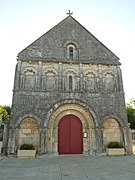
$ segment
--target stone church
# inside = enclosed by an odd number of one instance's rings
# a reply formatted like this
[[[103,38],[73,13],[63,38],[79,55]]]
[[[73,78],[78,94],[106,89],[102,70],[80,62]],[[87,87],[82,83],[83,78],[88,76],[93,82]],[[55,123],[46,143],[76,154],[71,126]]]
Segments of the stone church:
[[[17,57],[13,94],[12,110],[11,117],[5,140],[4,145],[7,150],[7,154],[16,154],[17,150],[22,144],[27,143],[33,144],[37,151],[37,154],[91,154],[104,153],[106,145],[112,141],[118,141],[124,144],[126,153],[130,153],[130,139],[125,104],[122,76],[120,66],[119,58],[86,29],[69,13],[67,17],[19,53]]]

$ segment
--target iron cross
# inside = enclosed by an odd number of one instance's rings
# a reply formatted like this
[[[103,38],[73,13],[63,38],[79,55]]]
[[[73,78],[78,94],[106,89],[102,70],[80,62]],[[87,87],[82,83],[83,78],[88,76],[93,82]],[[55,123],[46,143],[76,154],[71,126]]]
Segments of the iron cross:
[[[71,16],[73,13],[74,12],[71,13],[69,9],[67,15]]]

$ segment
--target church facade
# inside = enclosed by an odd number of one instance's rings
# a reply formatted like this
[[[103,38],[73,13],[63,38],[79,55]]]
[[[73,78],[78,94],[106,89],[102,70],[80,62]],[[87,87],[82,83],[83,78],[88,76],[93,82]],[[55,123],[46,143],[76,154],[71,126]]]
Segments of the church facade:
[[[67,17],[54,27],[19,53],[18,56],[14,84],[12,110],[9,126],[9,130],[5,139],[5,146],[8,154],[16,154],[17,149],[24,143],[33,144],[36,149],[38,154],[78,154],[87,153],[85,154],[101,153],[105,152],[105,148],[110,141],[118,141],[123,143],[127,154],[130,152],[130,138],[125,105],[123,85],[121,72],[119,58],[104,45],[69,14],[69,16]]]

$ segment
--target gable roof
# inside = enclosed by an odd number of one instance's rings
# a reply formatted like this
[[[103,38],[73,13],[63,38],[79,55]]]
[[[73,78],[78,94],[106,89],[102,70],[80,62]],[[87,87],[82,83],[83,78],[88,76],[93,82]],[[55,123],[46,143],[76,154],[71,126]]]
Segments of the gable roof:
[[[18,60],[28,60],[33,61],[37,60],[46,61],[54,61],[65,62],[65,61],[69,62],[69,61],[66,57],[65,49],[65,45],[69,43],[74,43],[77,47],[78,55],[76,59],[73,61],[85,63],[102,64],[120,64],[119,62],[119,58],[104,45],[94,36],[76,20],[71,16],[68,16],[63,20],[43,35],[23,50],[18,54]]]

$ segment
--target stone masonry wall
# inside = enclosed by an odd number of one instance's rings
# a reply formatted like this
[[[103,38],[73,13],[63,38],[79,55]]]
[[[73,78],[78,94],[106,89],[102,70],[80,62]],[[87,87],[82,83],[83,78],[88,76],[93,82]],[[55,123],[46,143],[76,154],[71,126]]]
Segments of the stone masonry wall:
[[[31,113],[40,118],[43,122],[48,120],[46,118],[47,113],[52,106],[56,103],[63,100],[68,99],[76,99],[84,102],[90,107],[94,110],[100,122],[106,117],[109,116],[113,116],[121,119],[126,121],[126,114],[125,110],[124,97],[120,67],[117,65],[107,66],[109,65],[97,65],[77,63],[75,64],[70,63],[66,63],[40,62],[34,62],[28,61],[26,62],[18,62],[15,78],[14,90],[13,101],[13,105],[11,119],[11,124],[13,120],[15,123],[19,118]],[[72,76],[72,91],[69,90],[69,76]]]

